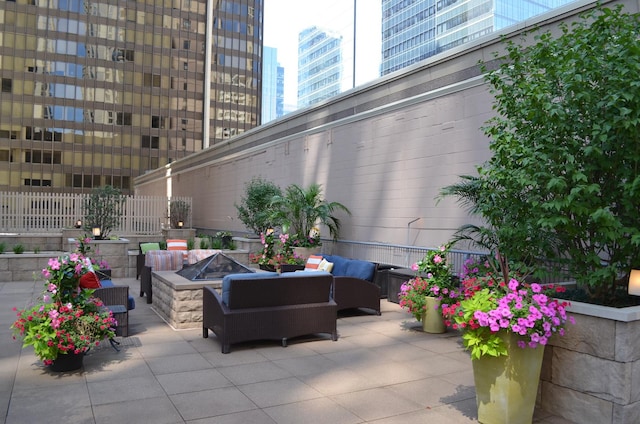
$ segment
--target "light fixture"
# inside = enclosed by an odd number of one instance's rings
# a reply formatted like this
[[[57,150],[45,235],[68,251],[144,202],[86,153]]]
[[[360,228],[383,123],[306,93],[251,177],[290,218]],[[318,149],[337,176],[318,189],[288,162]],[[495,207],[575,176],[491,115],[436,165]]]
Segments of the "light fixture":
[[[640,270],[631,269],[628,287],[628,293],[631,295],[640,296]]]
[[[181,220],[180,219],[177,223],[177,227],[180,229],[182,229],[184,225],[184,222]]]
[[[92,228],[92,234],[95,240],[96,239],[100,239],[101,237],[101,227],[99,226],[95,226],[93,227]]]
[[[82,220],[80,219],[78,219],[75,224],[75,228],[77,228],[78,229],[82,227]]]

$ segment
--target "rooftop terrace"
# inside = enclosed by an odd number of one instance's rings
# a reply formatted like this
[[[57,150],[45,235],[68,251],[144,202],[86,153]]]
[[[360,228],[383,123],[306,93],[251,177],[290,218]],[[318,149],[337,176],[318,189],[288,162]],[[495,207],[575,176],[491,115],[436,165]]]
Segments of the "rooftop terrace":
[[[235,344],[230,354],[223,355],[214,334],[203,340],[201,328],[175,331],[159,318],[150,305],[139,301],[129,317],[130,337],[120,338],[122,349],[118,353],[106,343],[90,351],[80,371],[62,374],[51,373],[42,366],[29,348],[23,350],[19,341],[12,341],[9,327],[14,318],[13,307],[21,305],[42,288],[39,282],[2,282],[0,286],[0,393],[0,423],[10,424],[55,422],[76,423],[263,423],[377,423],[381,424],[426,422],[431,423],[477,423],[472,370],[469,356],[462,348],[456,332],[435,335],[423,333],[419,324],[396,304],[381,299],[382,315],[341,315],[338,321],[339,338],[337,342],[322,338],[293,339],[285,349],[275,342]],[[540,424],[571,424],[564,420],[537,410],[533,422]],[[139,280],[115,279],[116,284],[130,285],[130,293],[138,294]]]

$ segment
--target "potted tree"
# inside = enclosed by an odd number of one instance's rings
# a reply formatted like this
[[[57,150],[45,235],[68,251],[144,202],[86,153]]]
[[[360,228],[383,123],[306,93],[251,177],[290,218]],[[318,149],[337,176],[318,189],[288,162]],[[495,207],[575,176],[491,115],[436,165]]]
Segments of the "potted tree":
[[[95,239],[103,239],[108,238],[114,227],[118,225],[123,213],[123,208],[125,198],[119,189],[108,185],[102,187],[94,188],[88,197],[84,199],[83,207],[84,217],[84,230],[92,234]]]
[[[640,148],[640,86],[637,82],[637,35],[640,30],[640,15],[623,13],[622,5],[611,9],[599,5],[571,25],[560,24],[562,34],[556,39],[549,33],[526,35],[523,44],[506,41],[506,57],[482,65],[494,96],[497,115],[486,124],[484,131],[490,138],[491,159],[479,167],[477,176],[463,178],[462,182],[445,188],[444,193],[456,195],[484,220],[486,225],[465,227],[466,234],[490,247],[500,260],[503,275],[508,277],[510,271],[569,271],[587,302],[620,306],[627,304],[626,287],[630,270],[640,265],[640,229],[637,224],[640,187]],[[627,335],[640,329],[639,325],[621,311],[610,313],[605,308],[573,302],[569,309],[576,315],[577,325],[562,339],[552,338],[548,341],[553,350],[543,364],[542,408],[576,422],[611,422],[612,415],[602,413],[605,404],[617,411],[617,422],[635,422],[628,412],[635,400],[614,394],[628,392],[639,383],[616,370],[633,368],[639,364],[639,358],[630,353],[640,349]],[[586,360],[599,374],[583,377]],[[600,348],[597,338],[608,333],[607,345]],[[596,317],[613,321],[598,323]]]

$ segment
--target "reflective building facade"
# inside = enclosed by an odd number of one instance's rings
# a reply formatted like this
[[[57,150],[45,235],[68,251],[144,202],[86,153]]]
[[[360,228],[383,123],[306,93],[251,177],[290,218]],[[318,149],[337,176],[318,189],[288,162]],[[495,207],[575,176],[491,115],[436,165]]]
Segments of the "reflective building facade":
[[[331,97],[335,96],[341,92],[341,84],[343,67],[342,58],[342,36],[314,26],[300,32],[298,38],[298,86],[297,105],[299,109],[309,106]]]
[[[173,0],[111,1],[67,0],[0,1],[0,73],[2,80],[0,99],[0,190],[17,191],[88,192],[91,188],[110,184],[130,194],[134,177],[258,125],[260,118],[260,97],[262,1]]]
[[[381,75],[385,75],[490,33],[559,7],[573,2],[575,0],[382,0],[382,56]]]

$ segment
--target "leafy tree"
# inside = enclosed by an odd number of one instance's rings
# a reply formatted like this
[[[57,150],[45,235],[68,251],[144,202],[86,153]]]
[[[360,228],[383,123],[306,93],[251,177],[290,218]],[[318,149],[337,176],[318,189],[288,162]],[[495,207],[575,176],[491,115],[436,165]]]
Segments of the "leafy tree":
[[[123,214],[122,207],[125,201],[125,196],[121,193],[120,189],[109,185],[101,187],[94,188],[90,194],[84,199],[83,207],[84,213],[84,229],[90,233],[92,228],[96,226],[101,228],[101,237],[105,238],[108,237],[112,229],[118,225]]]
[[[612,297],[620,281],[628,281],[629,270],[640,265],[640,229],[637,222],[640,211],[640,71],[640,16],[622,12],[622,5],[612,9],[598,6],[570,25],[561,24],[562,35],[554,39],[549,32],[534,35],[534,45],[506,42],[506,55],[496,69],[487,72],[488,64],[481,64],[495,99],[494,105],[497,115],[487,122],[483,130],[491,139],[492,158],[478,168],[479,175],[473,183],[474,193],[466,199],[473,201],[473,211],[481,215],[495,234],[499,249],[509,257],[519,259],[544,257],[558,259],[580,283],[584,283],[591,296],[601,300]],[[455,187],[451,186],[444,189],[455,195]]]
[[[241,200],[240,205],[234,204],[238,212],[238,218],[249,228],[257,234],[264,233],[267,229],[276,227],[280,224],[271,219],[273,212],[270,206],[273,197],[282,195],[282,190],[275,184],[260,177],[255,177],[245,184],[245,194]]]

